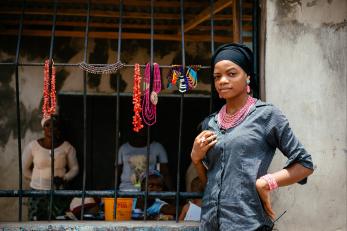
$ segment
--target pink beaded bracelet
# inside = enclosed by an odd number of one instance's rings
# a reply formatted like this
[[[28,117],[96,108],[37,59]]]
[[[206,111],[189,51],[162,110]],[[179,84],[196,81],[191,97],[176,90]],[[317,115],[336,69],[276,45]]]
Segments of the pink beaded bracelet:
[[[263,176],[262,175],[261,179],[264,179],[268,184],[270,191],[272,191],[278,188],[278,185],[275,179],[271,174],[268,174]]]

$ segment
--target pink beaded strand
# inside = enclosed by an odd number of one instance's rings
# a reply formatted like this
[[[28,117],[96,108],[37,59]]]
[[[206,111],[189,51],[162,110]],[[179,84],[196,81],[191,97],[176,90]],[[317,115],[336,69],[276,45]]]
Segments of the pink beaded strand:
[[[226,105],[224,105],[221,109],[218,114],[218,124],[220,128],[224,129],[228,129],[232,127],[234,127],[241,123],[246,117],[248,114],[251,107],[252,106],[255,104],[256,101],[257,100],[252,97],[248,96],[246,104],[240,109],[235,113],[232,115],[228,114],[226,110]]]
[[[153,79],[153,88],[151,93],[149,92],[150,90],[150,64],[149,62],[146,66],[145,71],[143,82],[144,82],[144,95],[142,105],[142,115],[144,123],[150,126],[154,125],[156,122],[156,102],[152,102],[156,100],[157,100],[157,94],[160,92],[161,88],[161,79],[159,65],[156,63],[153,64],[154,68]],[[152,97],[156,98],[151,100],[151,96]]]
[[[261,177],[261,179],[264,179],[268,184],[270,192],[271,191],[272,191],[278,188],[278,185],[276,180],[273,176],[272,174],[267,174]]]

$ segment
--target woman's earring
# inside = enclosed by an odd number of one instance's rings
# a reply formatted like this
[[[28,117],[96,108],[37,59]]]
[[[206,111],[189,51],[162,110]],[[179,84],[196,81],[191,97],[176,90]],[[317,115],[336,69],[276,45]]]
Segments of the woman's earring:
[[[246,82],[247,84],[247,91],[248,95],[250,92],[250,88],[249,83],[250,85],[250,80],[248,78]]]

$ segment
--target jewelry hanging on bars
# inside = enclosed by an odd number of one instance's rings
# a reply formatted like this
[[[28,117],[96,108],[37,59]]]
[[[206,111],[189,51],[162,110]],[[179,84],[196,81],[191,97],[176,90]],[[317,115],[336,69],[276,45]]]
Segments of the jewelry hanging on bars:
[[[197,87],[198,78],[197,77],[197,73],[198,71],[201,67],[201,65],[190,65],[192,66],[188,66],[188,69],[186,73],[186,78],[187,76],[189,89],[190,90]]]
[[[170,89],[173,85],[177,85],[178,88],[178,82],[176,81],[180,78],[179,77],[181,74],[180,70],[181,66],[182,65],[171,65],[171,67],[167,77],[168,81],[168,87],[166,87]]]
[[[161,79],[159,65],[156,63],[153,64],[153,88],[151,93],[149,92],[150,90],[150,67],[151,69],[150,63],[147,63],[145,70],[144,81],[144,95],[142,105],[142,113],[143,121],[149,126],[153,126],[156,122],[156,105],[158,101],[158,93],[160,92],[161,88]]]
[[[132,125],[133,123],[133,129],[135,132],[139,132],[143,127],[141,116],[141,91],[141,79],[140,66],[139,64],[135,64],[134,69],[134,80],[133,93],[133,97],[134,113],[133,120]]]
[[[85,71],[89,73],[98,74],[107,74],[116,73],[119,69],[123,68],[124,64],[122,62],[118,61],[116,63],[112,64],[93,64],[95,65],[84,63],[86,62],[81,62],[79,65],[80,68]]]
[[[52,59],[51,72],[51,76],[49,71],[50,67],[50,63],[48,58],[46,61],[45,59],[44,70],[44,79],[43,100],[43,104],[42,108],[43,118],[47,118],[49,117],[56,112],[56,69],[55,69],[53,60]]]
[[[188,84],[189,84],[188,81],[187,77],[184,74],[184,69],[182,65],[180,69],[180,74],[179,78],[178,87],[179,92],[184,93],[186,93],[187,92],[189,87]]]

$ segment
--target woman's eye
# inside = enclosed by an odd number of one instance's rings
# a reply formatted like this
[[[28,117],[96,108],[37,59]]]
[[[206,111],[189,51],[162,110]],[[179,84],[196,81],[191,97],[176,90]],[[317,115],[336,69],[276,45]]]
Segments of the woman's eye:
[[[228,75],[232,77],[236,75],[236,73],[230,72]]]

